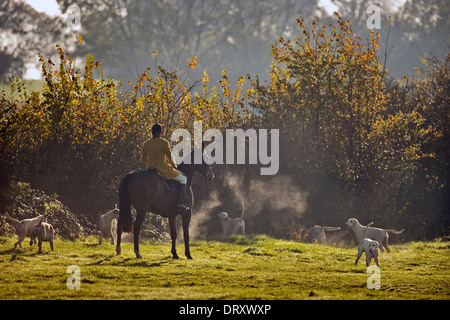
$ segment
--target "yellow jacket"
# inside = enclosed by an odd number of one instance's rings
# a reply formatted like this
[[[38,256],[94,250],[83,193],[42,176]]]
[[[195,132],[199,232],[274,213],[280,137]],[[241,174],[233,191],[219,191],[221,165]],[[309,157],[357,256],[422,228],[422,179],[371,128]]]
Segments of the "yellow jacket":
[[[173,167],[177,167],[173,160],[171,152],[168,141],[160,137],[154,137],[144,142],[142,149],[141,162],[146,163],[146,169],[156,169],[159,175],[166,179],[170,180],[173,179],[181,173]]]

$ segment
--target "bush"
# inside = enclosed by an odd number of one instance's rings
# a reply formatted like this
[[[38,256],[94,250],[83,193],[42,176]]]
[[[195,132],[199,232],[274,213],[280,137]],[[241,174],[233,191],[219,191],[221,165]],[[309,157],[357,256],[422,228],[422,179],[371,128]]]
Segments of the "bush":
[[[82,215],[78,215],[74,213],[57,199],[57,195],[47,195],[42,191],[31,188],[29,183],[19,182],[12,182],[9,191],[8,199],[14,199],[10,204],[6,205],[6,212],[13,218],[19,220],[35,217],[38,214],[48,213],[47,221],[54,227],[56,235],[65,239],[74,240],[82,236],[86,236],[96,234],[96,226],[91,223],[87,218]],[[10,234],[14,233],[14,228],[7,228],[4,223],[0,231],[0,235]],[[1,216],[3,222],[7,221],[5,215]]]

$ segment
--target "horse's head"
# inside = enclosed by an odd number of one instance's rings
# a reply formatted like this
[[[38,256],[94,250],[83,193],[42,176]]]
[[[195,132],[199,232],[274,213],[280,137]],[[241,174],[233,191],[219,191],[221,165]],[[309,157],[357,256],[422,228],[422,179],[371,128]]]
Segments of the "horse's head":
[[[205,158],[207,158],[207,154],[203,154],[202,159],[202,163],[198,164],[194,164],[194,171],[196,171],[200,173],[205,179],[208,182],[213,180],[214,178],[214,174],[211,165],[209,165],[206,161],[205,163]]]
[[[200,168],[200,170],[198,170],[205,179],[205,180],[209,182],[213,180],[214,178],[214,174],[211,166],[206,164],[205,163],[205,167]]]
[[[179,166],[178,168],[185,173],[188,177],[193,175],[193,173],[197,171],[198,172],[204,177],[207,182],[212,181],[214,178],[214,174],[211,165],[204,161],[206,157],[207,159],[207,155],[205,153],[201,158],[201,163],[195,163],[194,158],[194,152],[191,152],[183,161]],[[186,159],[190,159],[190,161],[186,161]],[[191,163],[186,163],[186,162],[190,162]]]

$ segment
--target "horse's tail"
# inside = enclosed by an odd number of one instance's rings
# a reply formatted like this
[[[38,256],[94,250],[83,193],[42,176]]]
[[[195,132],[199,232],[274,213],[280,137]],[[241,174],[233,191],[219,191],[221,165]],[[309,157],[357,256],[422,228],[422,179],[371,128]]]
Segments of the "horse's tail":
[[[132,232],[132,223],[131,206],[130,199],[128,191],[128,187],[129,181],[132,176],[132,173],[128,173],[122,180],[119,186],[119,218],[118,225],[122,230],[124,232]]]

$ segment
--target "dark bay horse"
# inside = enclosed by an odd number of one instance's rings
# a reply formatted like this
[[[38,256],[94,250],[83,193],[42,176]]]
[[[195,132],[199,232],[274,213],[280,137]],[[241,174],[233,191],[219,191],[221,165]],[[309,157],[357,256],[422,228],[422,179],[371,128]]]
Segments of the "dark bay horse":
[[[169,219],[172,248],[171,252],[175,260],[179,258],[176,251],[176,244],[177,234],[176,219],[180,211],[176,208],[177,200],[177,193],[171,190],[168,190],[166,182],[157,174],[155,170],[139,170],[127,174],[122,180],[119,186],[119,207],[120,211],[117,229],[117,242],[116,251],[118,255],[121,254],[121,236],[122,232],[134,232],[134,250],[137,258],[143,258],[139,252],[139,234],[147,211],[160,215]],[[214,177],[211,167],[202,160],[202,164],[194,164],[193,151],[187,156],[191,158],[191,164],[185,164],[184,161],[178,166],[178,170],[182,171],[187,177],[187,185],[184,199],[186,204],[190,209],[181,213],[182,217],[182,223],[185,247],[185,254],[188,259],[192,259],[189,248],[189,227],[194,201],[194,197],[191,186],[194,174],[197,170],[207,181],[212,181]],[[137,215],[133,226],[132,224],[131,205],[136,209]]]

